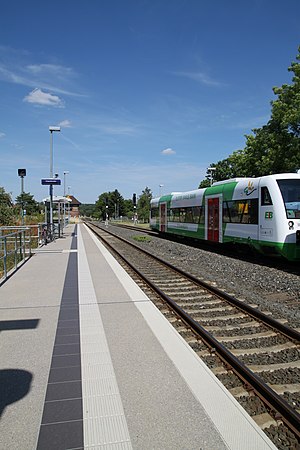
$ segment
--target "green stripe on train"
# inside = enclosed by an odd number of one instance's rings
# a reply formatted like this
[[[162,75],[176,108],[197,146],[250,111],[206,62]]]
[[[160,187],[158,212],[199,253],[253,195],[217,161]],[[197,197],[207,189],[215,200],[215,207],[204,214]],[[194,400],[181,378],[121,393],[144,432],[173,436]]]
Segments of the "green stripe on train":
[[[212,186],[207,188],[204,193],[204,197],[212,195],[222,194],[223,196],[223,201],[227,201],[232,200],[235,187],[237,186],[238,182],[228,182],[230,183],[219,184],[221,185]]]

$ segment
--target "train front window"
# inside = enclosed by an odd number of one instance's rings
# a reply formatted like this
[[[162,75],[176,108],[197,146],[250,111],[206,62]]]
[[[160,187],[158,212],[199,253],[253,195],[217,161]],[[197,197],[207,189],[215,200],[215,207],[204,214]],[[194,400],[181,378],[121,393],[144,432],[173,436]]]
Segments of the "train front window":
[[[292,219],[300,219],[300,179],[289,179],[287,180],[277,180],[278,185],[280,189],[284,201],[286,212],[287,218]]]

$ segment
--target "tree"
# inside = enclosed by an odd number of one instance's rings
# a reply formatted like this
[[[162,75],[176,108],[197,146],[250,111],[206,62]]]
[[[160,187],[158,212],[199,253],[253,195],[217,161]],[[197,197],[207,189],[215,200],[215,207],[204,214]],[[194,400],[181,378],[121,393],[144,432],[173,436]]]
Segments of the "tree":
[[[278,99],[272,102],[272,122],[275,123],[281,124],[282,128],[286,131],[293,137],[300,137],[300,46],[299,46],[296,58],[298,62],[293,62],[287,71],[293,72],[292,85],[284,85],[280,87],[273,87],[274,94],[278,96]]]
[[[137,212],[139,220],[143,220],[144,222],[148,222],[149,220],[150,208],[150,204],[152,197],[152,193],[151,191],[147,186],[142,192],[138,199],[137,208]]]
[[[18,205],[21,209],[26,210],[26,215],[31,215],[39,213],[39,203],[34,200],[34,196],[29,193],[23,192],[23,193],[16,197],[16,205]]]
[[[80,215],[88,217],[93,217],[95,212],[95,204],[81,204],[79,207]]]
[[[124,202],[124,211],[123,215],[131,219],[133,217],[134,213],[133,203],[132,199],[125,199]]]
[[[14,221],[15,217],[12,202],[11,195],[5,191],[4,187],[0,187],[0,225],[3,226],[8,226],[13,224],[15,220]]]
[[[7,193],[3,187],[0,187],[0,204],[3,205],[8,206],[12,206],[12,201],[11,194]]]
[[[274,87],[273,92],[278,98],[271,102],[272,109],[270,121],[261,128],[253,130],[253,135],[246,136],[246,146],[243,153],[248,170],[252,172],[248,175],[259,176],[276,173],[287,172],[296,172],[300,167],[300,47],[298,48],[299,53],[296,58],[299,62],[293,62],[288,70],[294,73],[291,85],[284,84],[280,87]]]
[[[218,181],[224,179],[241,176],[260,176],[277,173],[296,172],[300,167],[300,46],[296,58],[298,62],[292,62],[288,70],[293,73],[292,84],[285,84],[280,87],[274,87],[273,92],[278,98],[271,102],[271,117],[267,124],[259,128],[252,130],[252,134],[246,136],[246,144],[244,150],[238,150],[227,158],[211,166],[217,167],[213,178]],[[204,180],[200,185],[203,187]]]
[[[116,218],[119,216],[124,215],[125,209],[124,203],[124,199],[117,189],[113,191],[107,192],[102,193],[98,198],[95,204],[95,216],[100,219],[105,220],[106,216],[106,212],[110,218],[112,217]]]

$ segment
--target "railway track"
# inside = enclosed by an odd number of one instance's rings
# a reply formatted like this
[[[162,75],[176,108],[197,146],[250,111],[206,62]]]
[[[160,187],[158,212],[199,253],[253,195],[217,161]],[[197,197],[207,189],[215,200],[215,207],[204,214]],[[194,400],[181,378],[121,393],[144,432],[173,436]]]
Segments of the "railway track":
[[[135,281],[143,288],[182,336],[251,415],[279,448],[299,448],[300,436],[300,355],[299,350],[300,334],[297,330],[286,327],[284,323],[275,320],[267,314],[260,312],[254,305],[250,306],[233,297],[155,257],[126,240],[94,225],[87,224],[123,262],[134,274]]]
[[[119,223],[110,223],[110,226],[122,228],[144,233],[150,235],[155,236],[159,236],[159,233],[156,231],[152,230],[149,228],[144,228],[140,226],[132,225],[127,225]]]
[[[261,254],[247,246],[231,244],[217,244],[202,240],[179,236],[169,233],[161,234],[157,231],[146,228],[136,225],[130,225],[110,222],[110,227],[117,227],[146,234],[150,236],[160,237],[168,240],[181,243],[183,242],[188,245],[195,248],[205,249],[218,254],[260,265],[281,270],[293,274],[300,275],[300,271],[299,264],[285,260],[279,257],[277,258]]]

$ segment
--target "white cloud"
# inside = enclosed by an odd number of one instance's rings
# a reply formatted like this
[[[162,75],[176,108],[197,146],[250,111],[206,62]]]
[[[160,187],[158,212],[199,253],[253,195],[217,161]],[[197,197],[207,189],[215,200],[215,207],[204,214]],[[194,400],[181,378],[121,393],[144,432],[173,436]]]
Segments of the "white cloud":
[[[71,96],[82,97],[87,95],[78,93],[76,79],[78,79],[78,75],[75,70],[71,67],[58,64],[44,63],[41,64],[31,63],[32,58],[34,57],[31,53],[20,50],[2,46],[0,44],[0,80],[11,83],[32,87],[32,89],[38,85],[41,89],[50,91],[54,93]]]
[[[162,149],[161,154],[166,155],[171,155],[177,153],[171,148],[167,148],[163,150]]]
[[[70,76],[74,76],[75,74],[72,68],[67,67],[59,65],[49,64],[34,64],[30,65],[27,65],[26,68],[27,71],[35,75],[43,75],[48,77],[51,76],[56,76],[61,79],[66,78],[64,79],[68,80]]]
[[[1,138],[5,137],[5,133],[1,132],[0,133],[0,138]]]
[[[47,93],[38,88],[36,88],[26,96],[23,100],[25,102],[42,105],[45,106],[52,106],[61,108],[64,107],[64,102],[58,96]]]
[[[99,117],[89,123],[89,128],[99,131],[103,134],[114,136],[122,135],[129,136],[136,136],[140,134],[141,125],[134,123],[128,119],[124,120],[116,118],[110,118],[108,119],[106,118]]]
[[[224,86],[224,84],[218,81],[213,79],[208,75],[203,72],[173,72],[174,74],[175,75],[188,78],[208,86],[212,86],[219,87]]]
[[[61,121],[58,125],[63,128],[71,128],[72,126],[71,121],[67,120],[62,120],[64,121]]]
[[[114,135],[130,135],[128,136],[134,135],[136,131],[134,127],[123,125],[104,125],[101,127],[100,128],[104,133]]]
[[[61,136],[61,138],[72,145],[72,147],[73,147],[77,150],[81,150],[80,145],[79,145],[68,137],[63,134],[65,133],[62,133]]]
[[[41,88],[46,89],[62,94],[72,96],[82,97],[83,95],[72,92],[59,86],[68,82],[67,76],[59,76],[59,72],[54,72],[46,74],[43,72],[36,71],[36,72],[26,70],[25,72],[22,67],[14,67],[12,70],[0,64],[0,80],[3,80],[7,82],[26,86],[33,87],[37,85],[41,86]],[[55,85],[52,83],[55,82]]]

